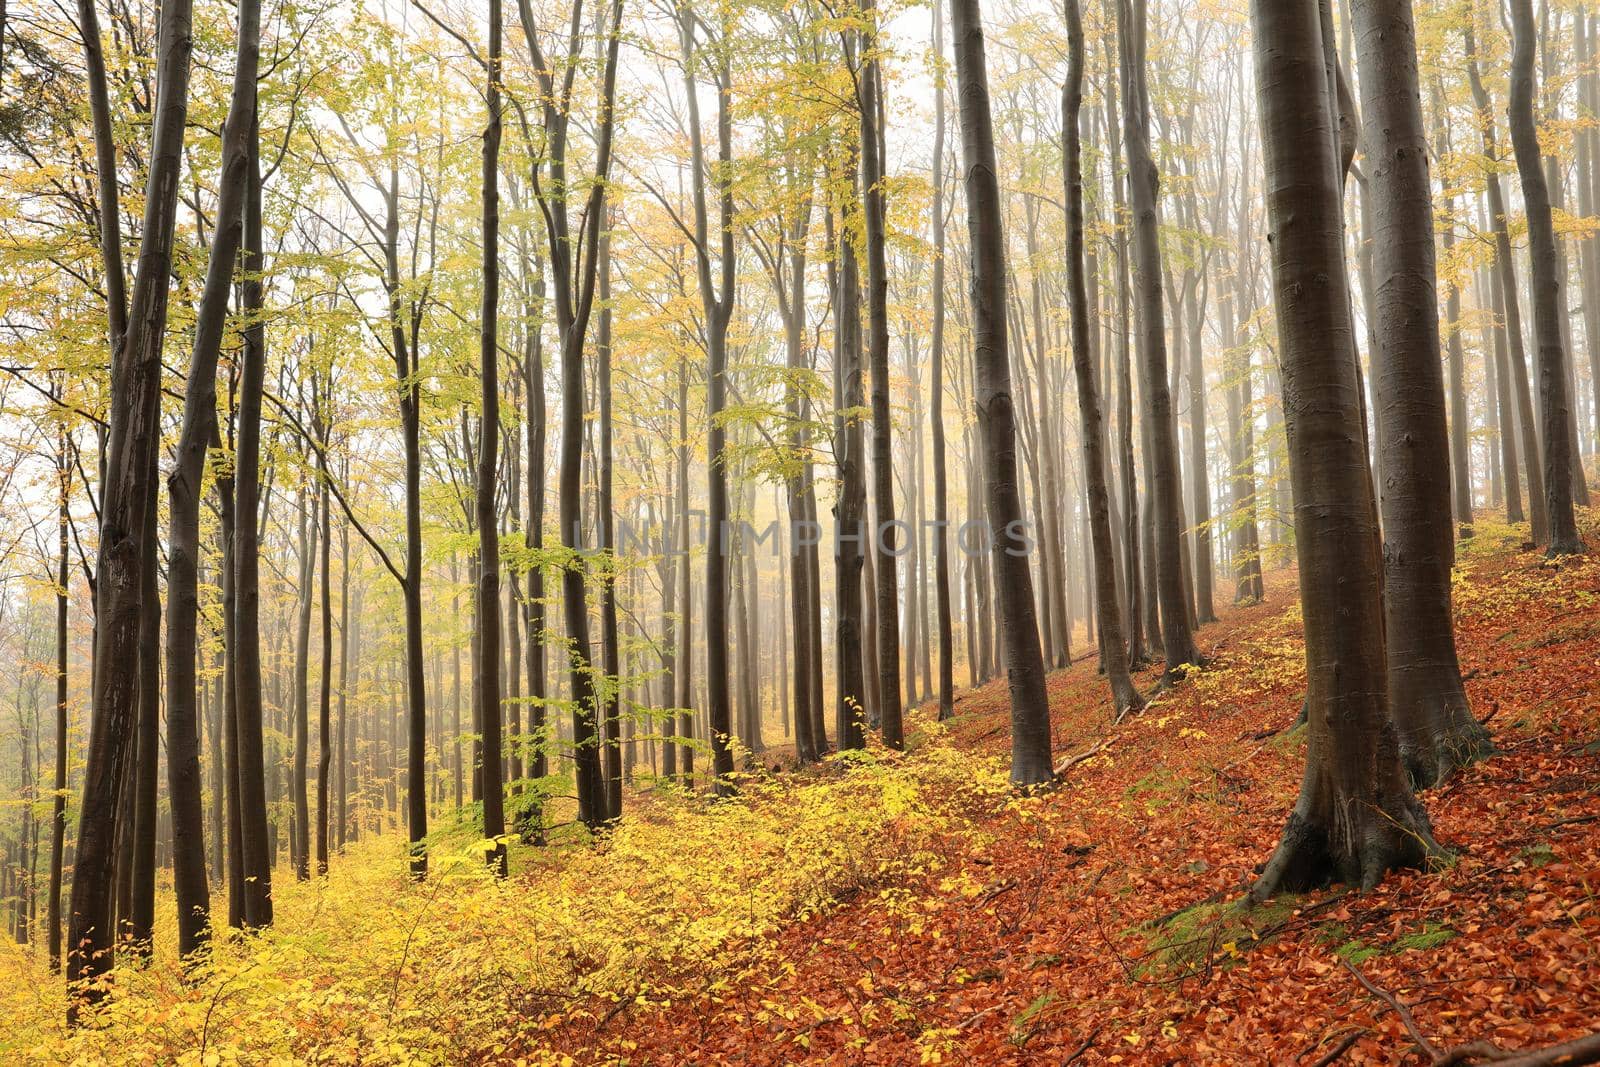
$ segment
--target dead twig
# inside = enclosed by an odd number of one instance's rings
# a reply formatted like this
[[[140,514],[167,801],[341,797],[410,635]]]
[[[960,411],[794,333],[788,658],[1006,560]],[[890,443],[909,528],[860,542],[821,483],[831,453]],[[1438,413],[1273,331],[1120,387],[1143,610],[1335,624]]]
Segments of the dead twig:
[[[1070,1064],[1076,1061],[1086,1053],[1094,1044],[1102,1028],[1097,1026],[1075,1051],[1062,1061],[1062,1067]]]
[[[1341,957],[1341,962],[1357,979],[1363,987],[1389,1005],[1396,1013],[1420,1050],[1432,1061],[1436,1061],[1440,1056],[1439,1050],[1420,1032],[1408,1007],[1394,995],[1371,982],[1348,958]]]
[[[1327,1067],[1337,1061],[1364,1036],[1370,1032],[1366,1028],[1358,1027],[1346,1033],[1341,1040],[1320,1057],[1311,1063],[1308,1067]]]

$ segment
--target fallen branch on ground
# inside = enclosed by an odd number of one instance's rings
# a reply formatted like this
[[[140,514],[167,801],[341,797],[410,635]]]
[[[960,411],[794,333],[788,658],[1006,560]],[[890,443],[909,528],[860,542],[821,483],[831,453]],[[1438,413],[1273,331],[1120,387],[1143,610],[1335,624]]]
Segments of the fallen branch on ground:
[[[1054,767],[1054,774],[1059,777],[1072,767],[1084,762],[1105,749],[1112,743],[1113,738],[1106,738],[1083,752],[1066,758]]]
[[[1573,1067],[1600,1062],[1600,1032],[1539,1049],[1518,1051],[1503,1050],[1491,1042],[1480,1040],[1457,1046],[1442,1052],[1421,1034],[1409,1009],[1397,997],[1373,983],[1348,959],[1340,959],[1343,964],[1367,990],[1394,1009],[1413,1040],[1429,1059],[1430,1067],[1470,1067],[1478,1063],[1491,1063],[1499,1067]]]

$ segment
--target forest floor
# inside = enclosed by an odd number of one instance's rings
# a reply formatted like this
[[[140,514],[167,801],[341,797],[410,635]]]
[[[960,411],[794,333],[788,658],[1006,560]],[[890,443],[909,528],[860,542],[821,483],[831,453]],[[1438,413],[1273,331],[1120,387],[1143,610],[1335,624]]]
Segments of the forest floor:
[[[662,793],[636,797],[626,823],[599,845],[515,850],[513,877],[497,885],[482,875],[466,831],[439,839],[429,884],[408,885],[391,838],[363,842],[323,881],[277,883],[278,928],[220,946],[210,970],[184,981],[174,960],[118,974],[116,994],[99,1027],[69,1035],[61,1025],[62,996],[32,956],[0,954],[0,1006],[19,1021],[0,1041],[0,1058],[239,1062],[840,1063],[1414,1064],[1473,1040],[1521,1050],[1594,1031],[1600,1006],[1600,555],[1545,562],[1509,527],[1483,523],[1461,550],[1454,597],[1468,693],[1501,753],[1423,796],[1437,837],[1454,856],[1438,870],[1397,874],[1364,895],[1334,890],[1242,909],[1237,902],[1274,845],[1298,790],[1305,743],[1293,723],[1304,681],[1293,571],[1272,573],[1264,604],[1228,609],[1199,635],[1210,664],[1140,714],[1115,725],[1091,659],[1049,676],[1057,761],[1070,764],[1057,791],[1020,799],[1005,786],[1009,707],[1003,682],[958,694],[955,720],[942,727],[921,707],[906,755],[875,749],[802,775],[762,773],[733,804]],[[1414,1034],[1386,997],[1408,1008]]]

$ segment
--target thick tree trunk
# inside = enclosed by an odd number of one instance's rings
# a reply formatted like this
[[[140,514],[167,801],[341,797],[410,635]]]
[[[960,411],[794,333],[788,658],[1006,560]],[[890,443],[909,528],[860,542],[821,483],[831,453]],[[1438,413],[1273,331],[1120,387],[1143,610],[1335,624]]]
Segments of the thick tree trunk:
[[[1355,0],[1351,8],[1362,70],[1361,89],[1368,157],[1376,304],[1368,310],[1373,319],[1372,372],[1381,401],[1375,413],[1382,471],[1383,588],[1390,709],[1399,731],[1401,757],[1417,787],[1430,787],[1491,750],[1487,733],[1472,715],[1459,674],[1451,609],[1451,572],[1454,561],[1450,482],[1438,475],[1450,465],[1437,301],[1433,216],[1427,141],[1421,113],[1415,32],[1410,0]]]
[[[1012,748],[1011,782],[1022,788],[1053,783],[1049,709],[1045,692],[1043,659],[1035,617],[1032,584],[1024,544],[1026,536],[1017,488],[1016,434],[1004,313],[1006,305],[1005,248],[979,0],[951,0],[966,182],[972,278],[971,291],[974,330],[975,398],[986,475],[986,502],[997,570],[996,578],[1011,704]]]
[[[1549,192],[1541,157],[1533,111],[1535,32],[1531,0],[1510,0],[1514,42],[1508,110],[1510,132],[1521,181],[1529,234],[1534,327],[1538,356],[1543,474],[1549,541],[1549,556],[1582,552],[1583,544],[1577,533],[1574,513],[1568,380],[1559,301],[1560,282]],[[1530,455],[1530,473],[1537,463]]]
[[[1295,531],[1306,633],[1309,727],[1306,770],[1299,799],[1276,852],[1252,890],[1255,900],[1337,881],[1367,887],[1395,867],[1421,865],[1434,849],[1425,813],[1410,791],[1386,700],[1382,593],[1376,517],[1361,434],[1360,390],[1343,244],[1341,193],[1331,102],[1325,84],[1321,21],[1315,0],[1253,0],[1252,19],[1282,370],[1285,420],[1295,499]]]
[[[1144,704],[1131,679],[1116,585],[1116,560],[1113,552],[1104,425],[1092,362],[1089,305],[1085,278],[1083,186],[1079,129],[1081,117],[1084,68],[1083,28],[1078,0],[1066,0],[1065,11],[1069,44],[1068,71],[1062,94],[1063,165],[1067,222],[1067,263],[1073,352],[1088,503],[1088,517],[1094,557],[1094,608],[1099,621],[1102,662],[1112,692],[1114,712],[1118,717],[1138,709]]]

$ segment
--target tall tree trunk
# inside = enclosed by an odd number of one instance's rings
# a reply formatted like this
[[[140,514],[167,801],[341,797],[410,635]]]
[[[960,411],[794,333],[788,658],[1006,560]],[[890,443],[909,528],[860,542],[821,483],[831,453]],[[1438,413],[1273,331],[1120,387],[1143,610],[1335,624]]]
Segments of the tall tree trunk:
[[[736,292],[732,160],[731,77],[726,24],[722,40],[716,41],[717,133],[718,167],[715,176],[719,206],[718,279],[713,280],[707,200],[708,167],[700,123],[698,97],[696,28],[699,19],[686,7],[679,14],[691,150],[692,190],[697,275],[704,313],[708,400],[707,465],[708,486],[707,521],[708,538],[706,572],[707,711],[712,753],[713,788],[718,795],[732,793],[732,701],[729,684],[728,545],[729,507],[725,448],[726,428],[722,415],[727,401],[727,338]]]
[[[482,147],[482,288],[480,328],[481,413],[475,500],[479,540],[479,569],[477,591],[481,674],[483,835],[492,845],[485,856],[491,870],[502,878],[507,872],[501,752],[501,645],[500,564],[496,484],[500,430],[498,374],[499,248],[499,205],[498,166],[502,127],[500,83],[502,52],[502,0],[488,0],[488,68],[486,74],[487,125]],[[411,802],[416,804],[419,779],[413,778]]]
[[[239,436],[235,462],[235,554],[236,640],[235,663],[237,760],[240,819],[240,851],[243,868],[244,924],[256,928],[272,925],[271,877],[275,858],[274,839],[269,837],[263,716],[259,576],[261,489],[260,427],[266,357],[266,343],[261,276],[264,267],[259,130],[258,118],[253,114],[250,133],[240,307],[246,318],[238,407]]]
[[[1190,624],[1181,557],[1181,510],[1175,427],[1168,373],[1163,312],[1157,206],[1159,175],[1150,149],[1149,114],[1145,67],[1145,0],[1118,0],[1124,136],[1129,162],[1129,183],[1134,233],[1133,270],[1141,307],[1139,353],[1151,451],[1151,498],[1154,529],[1153,555],[1167,683],[1180,680],[1185,665],[1201,662]]]
[[[548,177],[538,185],[554,289],[554,316],[561,346],[562,438],[559,461],[558,519],[561,545],[574,556],[565,562],[562,575],[563,613],[571,649],[570,686],[573,705],[574,753],[580,820],[592,828],[604,820],[607,805],[600,760],[597,695],[593,680],[584,570],[577,552],[581,544],[582,428],[584,424],[583,352],[594,303],[598,245],[605,209],[615,122],[614,104],[621,26],[621,0],[613,0],[609,17],[599,30],[606,42],[598,110],[594,174],[583,208],[583,232],[575,239],[570,230],[567,140],[571,109],[572,77],[558,85],[541,49],[530,0],[518,0],[518,14],[541,89]],[[580,5],[573,9],[572,50],[565,59],[570,71],[578,61]],[[574,249],[584,252],[574,263]]]
[[[298,508],[300,569],[298,587],[299,593],[293,667],[293,762],[291,784],[294,823],[291,838],[291,858],[297,880],[306,880],[310,873],[309,842],[308,763],[309,757],[309,703],[308,680],[310,633],[319,532],[316,527],[314,497],[303,484],[299,492]]]
[[[160,10],[158,27],[157,96],[153,113],[142,237],[125,343],[114,365],[109,447],[102,490],[100,550],[95,567],[96,617],[92,717],[77,841],[68,932],[68,977],[74,988],[68,1015],[73,1022],[83,1001],[97,1002],[104,994],[92,984],[112,966],[112,905],[116,868],[116,837],[122,819],[121,788],[125,768],[135,756],[141,689],[135,672],[108,666],[135,663],[147,609],[146,563],[159,433],[161,347],[165,332],[177,194],[188,100],[192,6],[189,0],[172,0]],[[101,175],[102,190],[116,175]],[[115,202],[106,202],[101,211],[115,211]]]
[[[671,544],[675,534],[677,518],[670,502],[663,502],[663,513],[665,517],[663,538],[668,547],[661,555],[658,567],[661,591],[661,632],[660,643],[662,667],[661,678],[660,705],[664,713],[660,721],[662,735],[660,776],[668,782],[675,781],[677,773],[677,744],[670,740],[676,732],[677,669],[683,653],[677,643],[675,626],[678,558]],[[671,498],[674,489],[669,475],[667,498]],[[657,770],[652,757],[652,772]]]
[[[1600,205],[1600,146],[1600,134],[1594,129],[1593,120],[1600,112],[1600,76],[1595,73],[1594,64],[1600,55],[1600,21],[1589,22],[1593,15],[1579,10],[1577,20],[1586,41],[1586,53],[1580,60],[1580,96],[1590,121],[1588,128],[1580,136],[1580,145],[1588,145],[1588,164],[1580,157],[1577,175],[1581,190],[1587,193],[1587,202],[1580,196],[1580,215],[1589,218]],[[1585,312],[1590,384],[1593,395],[1591,401],[1591,419],[1592,435],[1589,440],[1591,454],[1600,447],[1600,295],[1600,238],[1591,232],[1583,243],[1588,255],[1581,304]]]
[[[1256,900],[1337,880],[1368,888],[1392,868],[1420,865],[1434,849],[1426,816],[1410,791],[1386,700],[1381,566],[1376,515],[1361,432],[1360,388],[1345,259],[1340,173],[1318,6],[1313,0],[1254,0],[1251,10],[1283,383],[1285,421],[1295,500],[1295,529],[1306,636],[1309,736],[1302,792],[1275,853],[1251,891]]]
[[[1582,552],[1583,544],[1577,533],[1574,513],[1568,380],[1560,310],[1556,247],[1549,192],[1541,157],[1533,111],[1535,34],[1531,0],[1511,0],[1510,6],[1514,40],[1508,111],[1510,132],[1519,171],[1529,233],[1534,327],[1538,356],[1545,503],[1551,556]],[[1530,471],[1537,465],[1530,455]]]
[[[320,533],[320,609],[321,667],[319,681],[317,794],[315,822],[316,873],[326,875],[329,863],[329,796],[331,761],[331,699],[333,671],[331,585],[330,568],[332,539],[330,485],[327,456],[330,445],[328,429],[332,421],[332,398],[333,378],[330,370],[326,378],[327,412],[318,411],[315,427],[320,444],[318,454]]]
[[[600,550],[608,562],[601,576],[602,667],[605,675],[603,707],[607,809],[608,820],[622,817],[622,775],[620,739],[620,666],[618,614],[616,583],[615,524],[612,483],[613,479],[612,366],[612,339],[610,222],[605,220],[598,249],[599,314],[596,343],[599,421],[597,506],[600,532]]]
[[[1037,535],[1042,538],[1041,567],[1043,618],[1041,633],[1047,665],[1062,669],[1069,665],[1071,620],[1066,597],[1067,576],[1061,518],[1062,497],[1052,432],[1057,424],[1050,402],[1052,392],[1047,355],[1050,342],[1045,328],[1042,271],[1036,267],[1030,269],[1030,297],[1036,347],[1035,381],[1038,405],[1037,443],[1040,497],[1035,508],[1043,518]],[[1027,244],[1030,263],[1038,264],[1036,230],[1038,201],[1031,197],[1027,202]]]
[[[1084,72],[1084,39],[1079,0],[1067,0],[1064,6],[1069,45],[1068,70],[1062,93],[1063,166],[1067,232],[1067,264],[1073,353],[1094,564],[1094,608],[1099,621],[1102,660],[1118,717],[1138,709],[1144,704],[1131,679],[1116,585],[1116,563],[1112,542],[1104,424],[1096,385],[1090,337],[1090,316],[1086,283],[1082,161],[1080,134]]]
[[[1006,291],[1004,237],[979,0],[950,0],[960,104],[971,256],[976,402],[986,479],[985,494],[995,562],[1011,707],[1012,747],[1011,783],[1022,788],[1054,782],[1049,712],[1031,579],[1027,561],[1021,503],[1017,491],[1016,434],[1005,323]]]
[[[861,40],[861,68],[857,76],[862,198],[867,274],[867,330],[866,361],[871,380],[873,527],[868,551],[873,553],[877,712],[885,745],[895,749],[903,747],[896,531],[893,468],[893,428],[890,403],[885,165],[881,124],[883,93],[875,0],[863,0],[861,10],[870,30]]]
[[[346,845],[349,785],[348,780],[350,765],[347,743],[348,726],[349,664],[352,654],[350,595],[349,524],[345,522],[341,528],[340,656],[339,660],[337,752],[335,758],[337,766],[335,848],[342,856]],[[361,617],[357,611],[357,627]]]
[[[1130,327],[1129,254],[1122,174],[1120,122],[1118,115],[1116,79],[1107,79],[1105,117],[1109,132],[1107,139],[1110,156],[1112,196],[1112,217],[1115,228],[1116,314],[1115,319],[1116,339],[1118,453],[1123,513],[1124,594],[1126,598],[1130,666],[1137,669],[1145,664],[1145,622],[1142,596],[1141,507],[1138,499],[1134,444],[1131,332]],[[1109,40],[1106,44],[1108,65],[1115,62]]]
[[[1499,443],[1505,495],[1506,519],[1508,523],[1526,522],[1518,473],[1516,419],[1513,406],[1504,312],[1502,277],[1498,270],[1492,269],[1486,272],[1491,315],[1489,326],[1493,336],[1490,356],[1494,370],[1496,433]]]
[[[546,291],[543,257],[534,254],[529,257],[532,261],[532,278],[528,309],[529,325],[525,336],[524,370],[529,406],[526,415],[527,520],[524,539],[533,561],[528,572],[528,590],[523,606],[526,639],[528,712],[527,727],[528,740],[521,746],[527,753],[527,774],[536,780],[548,775],[546,689],[544,567],[539,558],[543,550],[546,473],[546,442],[547,428],[542,329]],[[458,741],[456,796],[459,807],[460,799]]]
[[[1209,476],[1207,471],[1206,424],[1206,391],[1203,361],[1203,305],[1199,296],[1192,294],[1188,318],[1190,331],[1189,360],[1187,371],[1190,411],[1190,439],[1194,510],[1192,518],[1194,529],[1193,577],[1197,624],[1216,622],[1213,585],[1213,537],[1211,524]]]
[[[840,751],[864,746],[864,720],[867,712],[863,622],[862,575],[866,557],[865,442],[858,412],[863,405],[862,361],[860,348],[858,251],[847,229],[840,238],[838,281],[835,301],[836,335],[835,388],[836,410],[834,447],[840,485],[835,506],[835,614],[836,681],[835,726]],[[854,172],[853,164],[844,173]]]
[[[1472,537],[1473,493],[1470,460],[1470,436],[1465,379],[1465,356],[1461,333],[1461,311],[1460,286],[1452,279],[1447,280],[1445,331],[1449,382],[1450,466],[1452,473],[1452,497],[1458,536],[1463,539]],[[1441,241],[1446,259],[1451,256],[1455,243],[1455,199],[1453,193],[1445,196],[1446,222],[1442,230]],[[1442,95],[1436,88],[1434,112],[1436,152],[1442,158],[1449,149],[1448,135],[1445,127]]]
[[[197,726],[197,636],[200,491],[208,447],[217,437],[216,371],[237,259],[243,237],[244,207],[250,155],[248,144],[255,108],[260,41],[260,8],[258,0],[243,0],[238,9],[236,66],[223,139],[219,199],[206,276],[196,321],[176,463],[168,483],[170,499],[168,571],[167,700],[169,790],[173,815],[179,952],[184,957],[203,947],[209,929],[209,889],[205,870],[202,797]]]
[[[69,443],[66,431],[63,427],[57,434],[58,519],[57,524],[58,544],[55,603],[55,766],[53,787],[50,879],[47,909],[47,940],[51,971],[59,972],[62,962],[61,913],[66,824],[66,791],[68,787],[68,617],[70,571],[69,567],[70,493],[72,473],[69,463]]]
[[[787,379],[785,387],[786,413],[790,422],[787,440],[793,471],[786,476],[785,487],[792,536],[789,540],[790,622],[793,634],[794,664],[792,677],[796,755],[800,763],[815,761],[822,755],[811,714],[812,700],[813,661],[821,651],[812,643],[811,606],[815,595],[807,550],[821,534],[809,511],[810,481],[803,458],[809,449],[805,399],[798,384],[806,368],[804,346],[807,247],[813,205],[809,189],[814,177],[809,171],[803,176],[808,186],[789,231],[784,234],[788,261],[787,276],[775,276],[784,323]]]
[[[1368,310],[1373,319],[1372,371],[1381,402],[1375,414],[1384,480],[1381,493],[1384,626],[1387,634],[1388,693],[1404,764],[1417,788],[1430,787],[1490,750],[1487,733],[1471,713],[1461,679],[1454,640],[1450,582],[1454,560],[1450,483],[1438,474],[1450,464],[1439,334],[1433,216],[1427,141],[1421,112],[1415,31],[1410,0],[1354,0],[1352,14],[1363,75],[1360,85],[1368,149],[1376,304]]]
[[[1508,217],[1498,173],[1490,168],[1486,174],[1486,191],[1495,248],[1495,261],[1501,305],[1495,309],[1503,317],[1517,417],[1520,445],[1528,482],[1528,510],[1531,517],[1531,530],[1534,543],[1544,543],[1548,537],[1548,508],[1537,433],[1527,373],[1517,281],[1508,232]],[[1476,1],[1465,31],[1465,50],[1468,63],[1468,77],[1478,115],[1485,157],[1499,161],[1491,104],[1480,77],[1475,45]]]
[[[1576,387],[1572,319],[1568,297],[1569,272],[1566,240],[1556,236],[1552,241],[1554,249],[1554,274],[1558,282],[1556,293],[1557,318],[1567,380],[1565,387],[1567,398],[1568,469],[1572,503],[1587,508],[1590,503],[1587,483],[1581,460],[1577,412],[1581,398]],[[1558,84],[1558,48],[1551,48],[1552,38],[1561,35],[1558,24],[1552,33],[1551,21],[1560,19],[1559,12],[1553,14],[1547,2],[1541,5],[1537,47],[1541,60],[1539,77],[1544,85],[1540,122],[1558,126],[1562,121],[1560,113],[1564,88]],[[1547,183],[1547,197],[1552,214],[1566,212],[1563,168],[1553,149],[1545,145],[1541,147],[1541,159]],[[1582,139],[1584,131],[1579,129],[1573,136],[1574,143]]]
[[[934,510],[934,532],[933,551],[938,659],[938,717],[942,722],[953,716],[953,643],[951,610],[949,548],[950,543],[944,412],[945,278],[944,182],[946,122],[944,59],[944,17],[942,0],[935,0],[933,14],[934,53],[940,67],[935,74],[935,122],[931,211],[933,234],[931,368],[930,393]]]
[[[154,447],[148,484],[149,501],[145,513],[144,561],[141,571],[141,600],[147,607],[142,611],[138,650],[138,714],[136,759],[134,767],[129,909],[125,914],[125,934],[134,960],[148,963],[153,951],[160,747],[160,709],[161,609],[147,606],[160,604],[158,545],[158,474]]]
[[[237,929],[245,925],[245,896],[240,789],[238,693],[238,634],[237,559],[239,542],[236,515],[237,490],[236,475],[240,454],[237,447],[233,423],[236,411],[230,414],[228,438],[229,451],[235,455],[235,464],[225,475],[219,476],[216,483],[222,563],[223,646],[224,658],[222,705],[220,715],[223,754],[215,771],[218,791],[225,794],[226,864],[229,927]]]
[[[689,510],[688,362],[680,359],[678,371],[678,409],[676,469],[678,489],[677,508],[679,568],[677,576],[679,583],[679,617],[676,640],[678,667],[675,699],[679,717],[675,732],[679,738],[682,781],[687,788],[693,788],[694,748],[690,742],[694,735],[693,684],[693,606],[692,585],[691,518]]]

